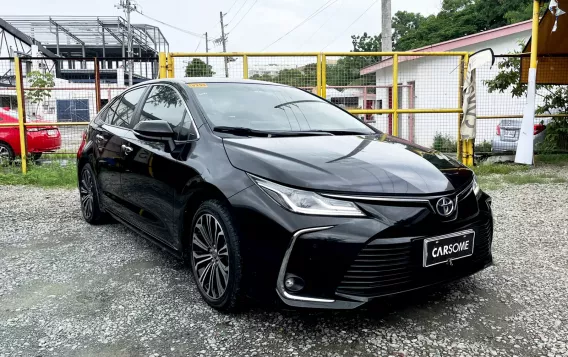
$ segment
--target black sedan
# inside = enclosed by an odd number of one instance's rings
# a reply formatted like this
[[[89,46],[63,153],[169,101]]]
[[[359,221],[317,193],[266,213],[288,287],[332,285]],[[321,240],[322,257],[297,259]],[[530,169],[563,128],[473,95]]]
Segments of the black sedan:
[[[213,78],[150,81],[132,87],[109,103],[89,125],[78,153],[79,186],[82,212],[86,221],[96,225],[111,216],[188,263],[203,299],[214,308],[226,311],[237,309],[248,298],[279,297],[287,306],[331,308],[355,308],[375,298],[412,290],[468,276],[492,265],[492,218],[490,197],[480,190],[472,171],[445,155],[384,134],[360,121],[342,109],[306,91],[282,85],[248,80],[228,80]]]

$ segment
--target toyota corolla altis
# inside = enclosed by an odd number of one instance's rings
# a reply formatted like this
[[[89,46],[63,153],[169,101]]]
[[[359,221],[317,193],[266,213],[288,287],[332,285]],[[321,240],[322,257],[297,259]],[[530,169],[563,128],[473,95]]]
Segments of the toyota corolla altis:
[[[151,81],[132,87],[109,103],[89,125],[78,153],[79,188],[84,219],[93,224],[101,222],[109,215],[188,263],[203,299],[211,306],[224,311],[237,309],[249,297],[277,296],[289,306],[324,308],[354,308],[379,297],[405,292],[471,275],[492,264],[492,218],[490,197],[480,190],[473,172],[445,155],[384,134],[360,121],[342,109],[306,91],[282,85],[248,80],[229,80],[213,78]]]

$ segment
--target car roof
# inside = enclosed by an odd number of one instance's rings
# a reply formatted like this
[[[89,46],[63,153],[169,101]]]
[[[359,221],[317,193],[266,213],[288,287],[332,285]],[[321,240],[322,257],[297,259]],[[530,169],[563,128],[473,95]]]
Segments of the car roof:
[[[169,83],[175,82],[180,84],[201,83],[233,83],[256,84],[272,85],[281,86],[287,86],[280,84],[271,82],[255,80],[247,79],[232,78],[216,77],[186,77],[184,78],[168,78],[151,80],[142,82],[132,87],[133,88],[138,86],[159,83]]]
[[[255,80],[247,79],[234,78],[214,77],[187,77],[179,79],[185,83],[236,83],[259,84],[282,85],[280,84],[271,82]]]

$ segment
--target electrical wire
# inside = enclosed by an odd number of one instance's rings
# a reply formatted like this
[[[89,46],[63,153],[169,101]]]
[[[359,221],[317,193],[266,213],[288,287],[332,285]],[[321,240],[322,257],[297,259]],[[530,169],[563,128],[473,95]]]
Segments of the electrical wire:
[[[255,6],[258,1],[259,0],[255,0],[255,1],[252,5],[247,11],[244,15],[235,25],[231,30],[231,31],[235,31],[234,30],[243,20],[249,13],[254,6]]]
[[[228,10],[227,9],[227,14],[229,13],[234,6],[239,0],[235,0]]]
[[[235,14],[232,18],[232,19],[226,22],[226,26],[227,25],[233,21],[244,7],[245,5],[248,1],[249,0],[245,0]]]
[[[198,52],[197,51],[199,48],[203,39],[200,39],[196,48],[194,51],[194,52]]]
[[[379,0],[375,0],[363,13],[359,16],[345,29],[337,36],[334,39],[334,40],[329,43],[324,47],[323,46],[322,51],[329,46],[339,39],[339,37],[340,37],[347,31],[360,19],[377,3],[379,2]]]
[[[136,10],[136,12],[145,17],[151,20],[159,23],[163,25],[177,30],[185,33],[202,39],[205,36],[202,34],[198,34],[198,33],[183,29],[172,25],[154,18],[144,14],[141,12]]]
[[[260,51],[262,52],[281,40],[288,35],[311,19],[327,9],[329,7],[335,3],[340,0],[328,0],[327,2],[315,11],[305,19],[289,31],[279,38],[267,46],[263,49]]]
[[[304,39],[303,44],[301,47],[302,47],[309,43],[309,42],[331,19],[335,14],[339,13],[339,10],[341,10],[341,7],[339,7],[336,11],[335,13],[331,14],[325,19],[324,23],[305,40]]]

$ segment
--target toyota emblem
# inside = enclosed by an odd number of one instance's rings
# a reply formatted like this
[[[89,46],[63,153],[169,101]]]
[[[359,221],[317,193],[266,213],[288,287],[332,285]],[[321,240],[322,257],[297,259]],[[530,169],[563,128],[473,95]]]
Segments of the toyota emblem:
[[[447,197],[443,197],[438,200],[436,204],[436,210],[438,214],[444,217],[447,217],[454,213],[455,207],[454,201]]]

